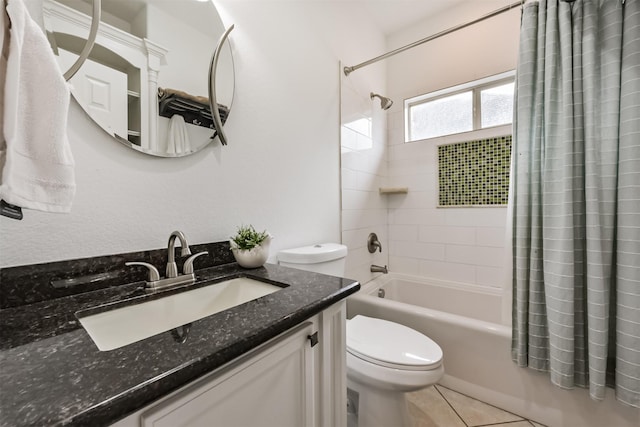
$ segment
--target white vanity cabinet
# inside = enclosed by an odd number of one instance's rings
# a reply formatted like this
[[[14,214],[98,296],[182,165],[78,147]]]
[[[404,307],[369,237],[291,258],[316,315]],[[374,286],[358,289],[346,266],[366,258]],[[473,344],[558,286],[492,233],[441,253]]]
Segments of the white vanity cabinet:
[[[341,301],[261,346],[151,405],[114,424],[117,427],[171,427],[192,426],[259,427],[346,426],[345,302]]]

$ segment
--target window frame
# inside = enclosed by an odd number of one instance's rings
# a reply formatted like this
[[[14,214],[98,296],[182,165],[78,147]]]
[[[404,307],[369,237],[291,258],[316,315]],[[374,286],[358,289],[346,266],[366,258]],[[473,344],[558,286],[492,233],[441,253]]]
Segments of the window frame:
[[[482,127],[481,92],[484,90],[510,83],[515,83],[515,69],[505,72],[480,79],[457,85],[409,98],[404,100],[404,143],[409,143],[413,142],[438,138],[502,126],[510,125],[507,123],[497,125]],[[411,132],[410,113],[412,107],[470,91],[472,92],[472,128],[471,130],[418,139],[411,139]]]

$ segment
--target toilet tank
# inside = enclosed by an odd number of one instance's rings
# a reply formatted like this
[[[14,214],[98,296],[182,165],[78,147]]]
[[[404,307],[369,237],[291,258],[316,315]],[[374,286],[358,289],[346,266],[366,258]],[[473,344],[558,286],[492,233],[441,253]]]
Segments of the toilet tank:
[[[331,275],[340,277],[344,277],[347,248],[345,245],[334,243],[325,243],[315,245],[283,250],[277,253],[278,264],[288,267]]]

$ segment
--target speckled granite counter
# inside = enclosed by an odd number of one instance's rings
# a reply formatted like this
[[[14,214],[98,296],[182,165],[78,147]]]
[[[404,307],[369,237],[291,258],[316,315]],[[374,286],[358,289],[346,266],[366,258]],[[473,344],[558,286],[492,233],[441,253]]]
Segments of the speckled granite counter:
[[[360,285],[355,281],[267,264],[262,268],[247,270],[232,263],[196,270],[197,284],[239,275],[287,284],[282,290],[223,312],[193,322],[186,342],[178,343],[168,331],[118,349],[101,352],[77,320],[74,313],[79,310],[141,295],[139,282],[0,309],[0,426],[44,425],[108,425],[245,353],[358,290]]]

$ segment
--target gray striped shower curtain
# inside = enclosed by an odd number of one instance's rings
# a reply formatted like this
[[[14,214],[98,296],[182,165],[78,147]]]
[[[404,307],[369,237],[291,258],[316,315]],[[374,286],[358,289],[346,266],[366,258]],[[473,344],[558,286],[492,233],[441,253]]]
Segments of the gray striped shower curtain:
[[[516,86],[511,206],[513,213],[513,321],[512,358],[520,366],[549,372],[552,383],[564,388],[587,387],[593,399],[604,399],[606,385],[614,387],[617,400],[640,408],[640,0],[527,1],[523,8]]]

